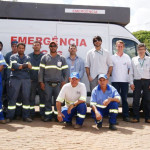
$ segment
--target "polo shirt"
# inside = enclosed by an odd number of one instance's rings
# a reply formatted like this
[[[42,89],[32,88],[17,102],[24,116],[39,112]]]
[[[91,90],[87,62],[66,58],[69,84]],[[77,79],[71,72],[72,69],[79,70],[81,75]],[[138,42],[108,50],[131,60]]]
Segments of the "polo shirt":
[[[88,52],[86,58],[86,62],[85,67],[91,68],[90,69],[90,74],[93,79],[98,75],[101,74],[107,74],[108,70],[109,67],[112,66],[113,66],[110,54],[108,51],[103,49],[103,48],[99,51],[95,50],[95,48],[94,48]]]

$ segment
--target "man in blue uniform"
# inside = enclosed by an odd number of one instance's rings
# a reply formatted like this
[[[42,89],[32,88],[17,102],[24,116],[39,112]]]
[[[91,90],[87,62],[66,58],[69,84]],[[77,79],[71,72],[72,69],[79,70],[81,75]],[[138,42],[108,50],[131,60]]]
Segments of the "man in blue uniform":
[[[12,41],[11,44],[11,48],[12,50],[5,55],[5,60],[7,64],[7,68],[5,69],[6,83],[6,88],[7,92],[6,90],[7,97],[5,101],[5,107],[7,106],[8,108],[8,101],[9,101],[11,97],[10,96],[10,89],[9,85],[10,77],[11,70],[10,63],[10,58],[13,54],[17,54],[18,51],[17,48],[18,41]],[[19,95],[16,102],[16,114],[15,112],[16,116],[16,119],[20,119],[22,110],[22,105],[21,92],[19,92]]]
[[[37,91],[38,91],[38,94],[40,98],[40,111],[41,119],[44,119],[45,108],[44,95],[44,91],[42,91],[40,87],[40,83],[38,81],[38,75],[39,67],[41,59],[41,58],[44,54],[40,52],[41,46],[41,42],[39,41],[34,41],[33,46],[34,52],[30,54],[29,53],[30,60],[32,67],[30,71],[31,84],[31,88],[30,103],[30,112],[31,118],[34,118],[35,114],[35,99]]]
[[[102,126],[102,121],[104,116],[109,116],[109,129],[113,130],[117,130],[116,125],[115,127],[116,122],[116,118],[118,113],[118,103],[119,103],[121,98],[116,89],[112,86],[108,84],[108,80],[107,75],[103,74],[100,74],[98,77],[98,86],[95,87],[92,92],[90,104],[92,108],[92,117],[94,118],[98,128],[101,128]]]
[[[4,125],[5,122],[2,109],[2,80],[1,71],[2,71],[5,66],[6,68],[6,63],[2,54],[1,53],[0,51],[0,123],[3,123]]]
[[[30,63],[30,57],[24,54],[25,48],[25,44],[23,43],[18,43],[17,46],[18,54],[12,55],[10,58],[11,71],[10,76],[10,94],[11,98],[8,104],[8,110],[6,116],[7,120],[5,121],[9,122],[14,118],[16,106],[16,100],[19,94],[21,88],[22,100],[23,100],[22,113],[23,120],[27,122],[31,122],[32,120],[30,117],[30,100],[29,102],[30,96],[30,92],[31,84],[29,71],[32,67]]]

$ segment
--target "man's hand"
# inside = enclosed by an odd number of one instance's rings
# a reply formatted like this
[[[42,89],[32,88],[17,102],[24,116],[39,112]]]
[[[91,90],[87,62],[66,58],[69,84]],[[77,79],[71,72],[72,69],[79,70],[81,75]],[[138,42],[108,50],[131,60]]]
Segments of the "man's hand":
[[[65,118],[64,114],[60,112],[59,114],[58,112],[57,118],[59,122],[62,122],[63,120],[63,116]]]
[[[107,78],[109,79],[110,78],[110,74],[107,74]]]
[[[93,79],[91,76],[88,76],[88,80],[91,82]]]
[[[134,91],[135,87],[133,83],[132,85],[130,85],[131,90]]]
[[[45,90],[45,84],[42,82],[40,82],[40,86],[43,91]]]
[[[102,118],[101,114],[97,111],[95,114],[96,116],[96,120],[102,120]]]
[[[107,98],[109,99],[104,100],[103,105],[105,106],[109,106],[107,105],[111,102],[111,98]]]
[[[71,110],[75,107],[74,106],[73,104],[69,106],[67,113],[70,114],[71,114]]]
[[[31,69],[32,69],[32,67],[31,63],[28,63],[28,68]]]

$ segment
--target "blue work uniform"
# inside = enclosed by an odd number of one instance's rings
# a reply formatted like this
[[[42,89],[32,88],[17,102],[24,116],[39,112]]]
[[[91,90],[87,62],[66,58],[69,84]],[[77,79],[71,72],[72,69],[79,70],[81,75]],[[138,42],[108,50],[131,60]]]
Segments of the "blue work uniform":
[[[30,57],[26,55],[25,55],[22,57],[21,57],[17,54],[15,54],[10,57],[11,74],[10,72],[10,76],[10,94],[11,98],[8,104],[8,111],[6,115],[7,118],[12,119],[14,118],[16,106],[16,100],[19,94],[19,93],[21,89],[22,101],[23,105],[22,106],[22,115],[23,119],[31,117],[30,116],[30,92],[31,84],[29,70],[31,70],[27,68],[23,69],[19,69],[19,66],[24,64],[28,64],[30,61]]]
[[[104,106],[103,103],[106,99],[111,98],[118,98],[119,100],[121,99],[120,96],[117,91],[114,87],[108,84],[107,83],[107,88],[104,94],[103,91],[101,89],[100,85],[96,86],[92,91],[92,93],[90,103],[91,106],[95,106],[100,114],[101,114],[102,118],[104,116],[109,116],[109,123],[112,124],[116,124],[116,118],[118,114],[118,103],[114,101],[109,103],[107,106]],[[98,124],[102,124],[102,120],[96,120],[95,112],[92,109],[91,114],[92,112],[92,117],[94,118],[96,123]]]
[[[32,67],[31,71],[30,69],[31,86],[30,102],[30,113],[31,117],[34,117],[35,113],[35,98],[37,94],[37,91],[40,99],[40,105],[39,103],[40,109],[40,115],[43,116],[44,116],[45,110],[45,104],[44,91],[41,90],[40,85],[38,81],[38,75],[39,67],[41,59],[44,54],[43,53],[37,54],[39,55],[34,54],[34,52],[30,54],[29,53],[30,60]]]
[[[10,63],[10,57],[14,54],[11,52],[13,51],[9,52],[5,55],[5,60],[7,64],[7,68],[5,69],[6,81],[6,88],[7,102],[6,101],[7,104],[6,105],[8,106],[8,103],[11,98],[10,91],[9,83],[10,79],[11,68]],[[21,92],[19,92],[19,95],[16,101],[16,116],[21,116],[22,110],[22,103]]]
[[[2,76],[0,71],[0,120],[4,120],[3,112],[2,109]],[[7,66],[3,56],[1,52],[0,53],[0,66],[4,65],[2,66],[6,67]]]

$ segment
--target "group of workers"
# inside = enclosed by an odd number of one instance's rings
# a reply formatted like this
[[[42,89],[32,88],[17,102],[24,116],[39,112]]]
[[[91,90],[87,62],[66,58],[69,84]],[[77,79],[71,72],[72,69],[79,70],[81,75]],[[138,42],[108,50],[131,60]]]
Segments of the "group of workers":
[[[38,92],[40,101],[39,104],[41,119],[45,122],[52,121],[53,117],[56,121],[65,122],[66,126],[72,126],[72,120],[73,116],[76,116],[76,123],[74,126],[75,130],[81,128],[85,119],[87,110],[86,102],[87,94],[86,86],[82,81],[85,70],[88,78],[91,92],[91,96],[90,103],[92,116],[97,124],[97,128],[102,128],[103,116],[109,116],[109,129],[113,130],[117,130],[117,121],[118,107],[121,100],[122,102],[122,116],[124,121],[136,123],[140,121],[139,107],[141,94],[143,94],[143,106],[145,117],[145,122],[150,124],[150,57],[146,56],[146,46],[142,43],[137,46],[137,50],[138,56],[131,58],[126,54],[124,53],[125,43],[119,39],[116,43],[116,48],[117,52],[111,56],[109,51],[106,50],[101,47],[102,41],[101,36],[95,36],[93,39],[94,48],[87,52],[85,63],[81,57],[77,56],[77,48],[75,44],[69,45],[69,50],[70,55],[66,58],[65,58],[57,53],[58,45],[56,41],[51,41],[49,45],[50,52],[46,54],[41,53],[41,45],[40,41],[33,41],[33,52],[27,56],[25,52],[26,45],[23,43],[19,43],[16,41],[12,41],[11,45],[12,51],[8,53],[4,58],[1,52],[0,53],[0,72],[4,71],[5,82],[7,91],[7,106],[6,117],[4,118],[2,106],[2,74],[0,74],[0,123],[8,123],[14,119],[22,119],[27,122],[32,122],[35,116],[35,98]],[[133,92],[133,119],[130,119],[127,98],[129,84]],[[0,42],[0,50],[1,50],[3,46]],[[110,79],[112,84],[108,84]],[[54,102],[54,111],[52,106]],[[61,106],[64,104],[65,102],[65,106]]]

